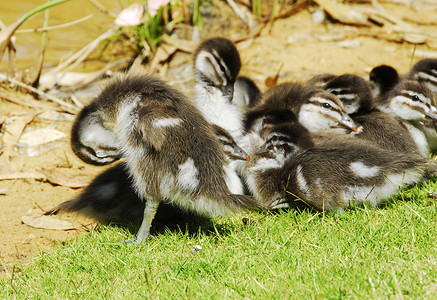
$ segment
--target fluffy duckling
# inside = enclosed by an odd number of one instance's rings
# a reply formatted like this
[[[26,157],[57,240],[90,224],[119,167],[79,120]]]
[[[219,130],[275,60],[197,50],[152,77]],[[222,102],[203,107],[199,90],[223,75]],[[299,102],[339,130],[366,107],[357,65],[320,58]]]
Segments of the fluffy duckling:
[[[427,58],[428,59],[423,59],[418,62],[413,66],[408,75],[409,79],[418,81],[424,84],[435,94],[437,94],[437,59]]]
[[[340,125],[357,131],[357,127],[346,111],[341,102],[333,95],[321,89],[316,89],[311,86],[305,87],[297,83],[284,83],[269,89],[264,95],[261,104],[246,113],[245,120],[245,125],[246,131],[250,131],[259,132],[264,116],[271,111],[279,109],[290,109],[293,113],[297,115],[299,122],[312,132],[315,132],[332,128]]]
[[[344,104],[348,113],[352,115],[353,120],[358,124],[360,129],[356,132],[350,133],[354,136],[372,142],[385,149],[395,151],[407,153],[415,153],[427,156],[429,151],[424,143],[424,137],[420,138],[420,133],[418,133],[408,125],[408,121],[414,118],[409,103],[405,102],[397,106],[396,113],[386,108],[396,101],[395,97],[400,90],[395,87],[390,90],[385,98],[380,98],[376,104],[371,93],[370,85],[362,78],[358,76],[348,74],[337,77],[327,84],[325,88],[336,95]]]
[[[429,152],[437,150],[437,133],[434,126],[435,120],[437,120],[437,109],[435,105],[435,100],[432,92],[423,84],[419,82],[410,80],[403,80],[388,94],[387,99],[378,106],[379,110],[398,117],[403,120],[420,151],[423,155],[427,156]],[[426,120],[432,120],[430,123]]]
[[[212,128],[197,109],[180,93],[159,80],[144,76],[115,80],[104,89],[101,94],[84,109],[89,114],[97,114],[102,122],[97,125],[103,127],[103,121],[115,122],[115,130],[121,155],[126,159],[126,164],[136,192],[141,198],[146,200],[142,224],[133,241],[138,243],[146,240],[149,235],[151,223],[161,201],[167,202],[186,210],[209,216],[214,216],[257,206],[253,200],[245,196],[233,194],[226,185],[226,159],[225,154]]]
[[[284,207],[298,207],[304,205],[308,205],[319,210],[328,210],[342,209],[353,203],[368,202],[375,206],[382,203],[398,192],[400,187],[420,182],[437,174],[437,166],[435,162],[419,155],[410,154],[388,151],[356,139],[349,144],[343,138],[338,146],[314,146],[310,133],[296,121],[273,126],[268,134],[266,142],[252,159],[250,165],[247,169],[247,185],[257,200],[269,206],[273,209]]]
[[[56,214],[60,212],[77,212],[105,223],[115,222],[120,223],[127,223],[141,220],[145,206],[145,202],[136,192],[133,186],[126,163],[123,162],[108,169],[96,177],[84,190],[79,196],[71,200],[65,201],[46,213],[47,214]],[[235,160],[242,160],[246,161],[250,160],[249,155],[239,147],[228,132],[219,126],[213,126],[213,129],[225,153],[229,165]],[[195,218],[194,214],[185,211],[171,204],[167,203],[161,202],[156,213],[155,220],[163,222],[171,222],[189,220]],[[227,186],[232,193],[237,194],[243,194],[243,187],[240,179],[230,166],[226,166],[225,169]]]
[[[200,44],[194,53],[193,61],[194,63],[194,72],[196,83],[194,90],[195,94],[195,103],[197,107],[202,113],[209,123],[215,124],[226,129],[237,141],[243,136],[243,127],[242,122],[243,114],[239,106],[232,104],[235,90],[234,85],[238,75],[241,65],[240,57],[238,51],[233,43],[227,39],[218,37],[205,40]]]

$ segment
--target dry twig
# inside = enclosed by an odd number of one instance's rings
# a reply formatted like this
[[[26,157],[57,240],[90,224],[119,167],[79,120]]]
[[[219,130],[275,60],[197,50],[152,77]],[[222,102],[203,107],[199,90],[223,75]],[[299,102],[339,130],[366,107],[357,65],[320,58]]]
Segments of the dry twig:
[[[47,94],[33,87],[7,76],[3,74],[0,74],[0,80],[4,80],[10,82],[26,89],[37,94],[42,97],[43,97],[60,105],[66,109],[66,111],[70,112],[75,113],[79,110],[78,108],[62,100]]]
[[[40,28],[28,29],[17,30],[16,33],[26,33],[37,32],[41,32],[59,29],[69,27],[73,25],[75,25],[79,23],[87,20],[94,16],[93,14],[92,14],[85,17],[78,19],[74,21],[68,22],[66,23],[53,26],[44,26]]]

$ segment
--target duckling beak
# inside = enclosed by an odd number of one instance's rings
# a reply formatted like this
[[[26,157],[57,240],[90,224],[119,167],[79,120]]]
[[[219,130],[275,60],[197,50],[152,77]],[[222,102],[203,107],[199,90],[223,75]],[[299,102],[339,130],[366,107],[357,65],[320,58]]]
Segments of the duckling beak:
[[[348,114],[343,114],[341,119],[339,123],[345,126],[355,132],[357,132],[359,127],[358,127],[352,119]]]
[[[225,97],[228,98],[229,102],[232,103],[234,91],[234,83],[228,83],[230,84],[224,85],[222,87],[222,92]]]
[[[250,161],[250,156],[241,148],[237,145],[234,148],[233,152],[231,156],[236,159]]]
[[[426,116],[432,119],[437,120],[437,108],[433,106],[431,106],[429,110],[426,112]]]
[[[270,154],[270,152],[268,148],[267,147],[267,142],[266,142],[255,151],[255,155],[262,156],[262,155],[266,156],[266,155]]]

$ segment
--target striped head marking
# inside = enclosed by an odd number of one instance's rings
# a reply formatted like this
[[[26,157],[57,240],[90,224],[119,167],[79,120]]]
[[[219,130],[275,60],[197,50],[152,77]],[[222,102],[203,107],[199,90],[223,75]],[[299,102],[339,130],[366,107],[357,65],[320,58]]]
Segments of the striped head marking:
[[[325,90],[336,96],[342,103],[346,110],[347,114],[364,113],[370,111],[374,106],[373,98],[370,86],[367,81],[360,77],[355,75],[350,74],[346,74],[337,77],[333,79],[325,86]]]
[[[326,91],[318,91],[312,95],[309,99],[302,104],[298,117],[300,123],[304,126],[311,132],[316,132],[338,126],[339,124],[355,131],[359,128],[358,127],[346,112],[346,110],[339,99],[332,94]]]
[[[415,80],[425,85],[435,94],[437,94],[437,59],[428,58],[421,60],[414,65],[410,72],[408,76],[410,80]]]
[[[285,123],[274,126],[268,134],[265,143],[256,151],[256,155],[274,158],[279,156],[288,157],[301,150],[302,150],[314,147],[309,131],[302,125],[296,122],[292,123]]]
[[[435,101],[432,93],[425,85],[418,82],[417,81],[405,80],[395,89],[392,95],[388,99],[386,104],[379,109],[385,112],[399,117],[405,120],[423,120],[427,118],[437,119],[437,110],[435,106]]]

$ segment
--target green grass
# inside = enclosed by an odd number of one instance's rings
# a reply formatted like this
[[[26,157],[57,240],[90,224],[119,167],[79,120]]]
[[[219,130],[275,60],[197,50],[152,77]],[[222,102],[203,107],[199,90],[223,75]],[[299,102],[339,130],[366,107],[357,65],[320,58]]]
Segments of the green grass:
[[[401,194],[405,201],[395,201],[382,208],[356,207],[339,214],[323,214],[312,212],[283,211],[278,213],[254,213],[227,218],[218,218],[211,222],[206,222],[197,230],[168,230],[158,234],[145,245],[126,245],[120,242],[134,235],[136,227],[102,226],[86,235],[61,245],[51,253],[43,253],[32,264],[19,267],[13,279],[0,280],[0,298],[37,299],[57,298],[66,299],[225,299],[299,299],[308,298],[331,299],[379,299],[384,298],[435,299],[437,295],[437,201],[427,197],[428,191],[437,191],[437,180],[405,190]],[[247,225],[243,224],[242,217],[249,217],[255,221]],[[201,251],[192,250],[197,245],[202,247]]]

